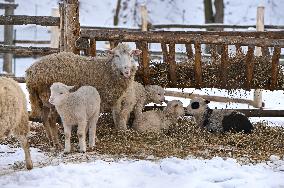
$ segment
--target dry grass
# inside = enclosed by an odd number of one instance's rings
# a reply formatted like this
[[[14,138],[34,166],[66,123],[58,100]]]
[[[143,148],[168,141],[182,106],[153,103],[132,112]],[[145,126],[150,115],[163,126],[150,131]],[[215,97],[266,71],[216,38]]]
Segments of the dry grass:
[[[188,118],[181,118],[176,125],[173,125],[171,129],[160,134],[148,133],[139,133],[133,130],[123,131],[118,131],[113,128],[111,116],[106,114],[100,118],[97,134],[99,140],[96,145],[96,149],[90,153],[97,155],[103,155],[112,156],[118,158],[124,157],[141,159],[145,159],[152,155],[155,158],[162,158],[174,156],[184,158],[188,156],[192,156],[206,158],[211,158],[215,156],[235,158],[241,162],[259,162],[268,160],[271,155],[284,156],[284,128],[278,127],[270,127],[260,123],[255,124],[253,133],[249,135],[239,133],[213,134],[200,129]],[[32,125],[32,133],[30,138],[31,146],[41,149],[43,151],[50,152],[50,148],[42,125],[37,123]],[[19,146],[17,142],[12,138],[4,140],[0,143]],[[73,132],[72,143],[77,147],[78,141],[74,130]],[[61,140],[63,144],[63,131],[60,125]]]

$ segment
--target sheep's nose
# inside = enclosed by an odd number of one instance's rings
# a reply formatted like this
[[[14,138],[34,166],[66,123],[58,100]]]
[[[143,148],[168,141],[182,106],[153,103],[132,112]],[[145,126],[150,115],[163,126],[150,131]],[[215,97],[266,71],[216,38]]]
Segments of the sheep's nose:
[[[49,103],[53,104],[54,101],[53,98],[49,98]]]

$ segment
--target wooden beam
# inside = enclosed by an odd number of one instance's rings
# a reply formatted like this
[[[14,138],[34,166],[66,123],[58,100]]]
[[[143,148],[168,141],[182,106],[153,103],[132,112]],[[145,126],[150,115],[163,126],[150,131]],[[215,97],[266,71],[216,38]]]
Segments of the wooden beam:
[[[221,65],[219,70],[220,74],[220,83],[222,87],[223,88],[227,88],[228,70],[229,63],[228,60],[228,46],[226,45],[222,45],[221,52]]]
[[[34,56],[35,55],[46,55],[59,52],[59,50],[58,48],[40,47],[25,47],[9,45],[0,45],[0,53],[10,53],[17,54]]]
[[[271,77],[271,82],[270,89],[273,90],[276,88],[278,76],[279,66],[279,61],[281,50],[278,46],[274,47],[274,51],[273,53],[272,60]]]
[[[59,26],[59,17],[45,16],[35,16],[17,15],[13,15],[5,16],[1,15],[0,18],[0,25],[20,25],[33,24],[45,26]]]
[[[6,8],[16,9],[18,6],[18,4],[10,3],[0,3],[0,9],[8,9]]]
[[[93,30],[89,30],[85,29],[81,31],[81,37],[94,38],[98,41],[105,41],[114,40],[126,42],[133,42],[146,41],[152,43],[173,43],[177,44],[194,43],[196,40],[203,44],[226,44],[224,45],[238,44],[246,46],[252,45],[259,46],[265,46],[269,47],[278,46],[284,49],[284,40],[282,34],[282,39],[271,39],[251,37],[231,36],[225,36],[206,34],[202,35],[196,34],[193,32],[171,31],[171,32],[166,31],[162,31],[152,32],[151,31],[145,32],[137,32],[121,31]]]
[[[194,44],[195,50],[195,62],[194,66],[195,80],[195,84],[197,88],[203,87],[202,86],[202,69],[201,52],[201,44],[197,42]]]
[[[254,60],[253,62],[254,52],[254,46],[249,46],[248,49],[246,56],[245,65],[246,63],[246,89],[250,89],[251,88],[251,84],[253,76]]]

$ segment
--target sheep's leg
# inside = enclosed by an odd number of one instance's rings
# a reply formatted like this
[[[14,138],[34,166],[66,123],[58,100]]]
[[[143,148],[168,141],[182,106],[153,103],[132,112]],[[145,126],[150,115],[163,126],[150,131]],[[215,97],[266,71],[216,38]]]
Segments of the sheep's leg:
[[[118,128],[121,130],[126,130],[127,128],[127,124],[129,117],[130,113],[128,109],[126,108],[124,109],[122,109],[119,114],[118,119]]]
[[[141,121],[142,113],[144,106],[140,104],[137,104],[134,109],[134,122],[140,122]],[[135,123],[133,126],[134,129],[137,129],[137,123]]]
[[[118,129],[119,118],[118,120],[119,116],[119,110],[120,110],[118,106],[117,105],[113,107],[112,110],[112,114],[115,127],[116,128]]]
[[[47,107],[43,106],[42,115],[43,119],[43,123],[46,133],[50,145],[53,146],[52,139],[52,135],[50,126],[49,121],[49,117],[50,109]]]
[[[71,149],[71,142],[70,144],[71,140],[70,142],[71,138],[71,134],[72,126],[64,125],[63,123],[64,128],[65,142],[64,154],[65,153],[70,153]]]
[[[94,114],[92,118],[90,119],[88,124],[89,130],[89,146],[92,150],[95,146],[95,143],[97,138],[96,135],[96,131],[97,123],[99,116],[99,112],[95,114]]]
[[[58,150],[62,149],[62,146],[60,142],[59,143],[58,130],[57,121],[58,115],[55,109],[51,108],[50,110],[49,117],[49,123],[51,131],[52,136],[52,140],[54,145]]]
[[[77,133],[79,141],[79,151],[82,152],[86,152],[86,136],[85,132],[87,124],[87,122],[85,121],[81,121],[83,122],[79,122],[78,125]]]
[[[18,137],[18,138],[21,144],[22,149],[23,148],[25,155],[26,168],[29,170],[33,168],[32,159],[31,161],[30,147],[26,136],[22,135],[21,135],[19,136]]]

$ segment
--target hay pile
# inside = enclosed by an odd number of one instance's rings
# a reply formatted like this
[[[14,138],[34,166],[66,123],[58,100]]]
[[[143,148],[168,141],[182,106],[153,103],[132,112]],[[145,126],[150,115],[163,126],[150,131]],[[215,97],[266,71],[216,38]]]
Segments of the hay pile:
[[[139,133],[132,130],[124,131],[118,131],[112,128],[113,126],[111,115],[105,114],[100,119],[97,134],[99,142],[97,142],[95,151],[90,153],[97,155],[105,155],[118,158],[124,157],[142,159],[148,159],[150,155],[154,158],[161,158],[173,156],[184,158],[188,156],[192,156],[206,158],[211,158],[215,156],[234,158],[244,163],[253,162],[253,163],[268,160],[271,155],[276,155],[282,158],[284,155],[284,128],[278,127],[269,127],[261,123],[254,124],[255,129],[252,134],[246,135],[238,133],[216,134],[209,133],[200,129],[188,118],[182,118],[168,131],[161,134],[147,133]],[[40,148],[43,151],[50,152],[47,139],[42,124],[33,123],[32,128],[32,133],[30,139],[32,147]],[[14,146],[19,146],[15,139],[11,138],[1,142],[1,144],[8,144]],[[74,129],[72,136],[72,142],[78,149],[78,140]],[[63,145],[63,130],[60,125],[61,140]]]
[[[238,57],[234,56],[229,56],[229,60],[228,75],[226,89],[238,89],[242,88],[245,89],[246,83],[246,56],[242,56]],[[251,85],[252,88],[269,89],[271,81],[271,58],[264,57],[254,57],[251,63],[253,63],[253,77]],[[220,83],[220,71],[221,73],[220,64],[221,59],[217,59],[214,63],[210,61],[202,62],[202,75],[203,83],[204,87],[212,88],[213,87],[218,87]],[[196,85],[195,84],[194,63],[194,59],[191,59],[185,62],[177,63],[177,86],[182,88],[187,86],[187,87]],[[169,74],[168,65],[164,63],[155,61],[153,60],[150,65],[150,84],[157,84],[166,87],[170,86]],[[279,65],[279,72],[278,76],[277,89],[284,89],[284,78],[283,67]],[[137,78],[138,81],[142,81],[141,71],[138,71]]]

